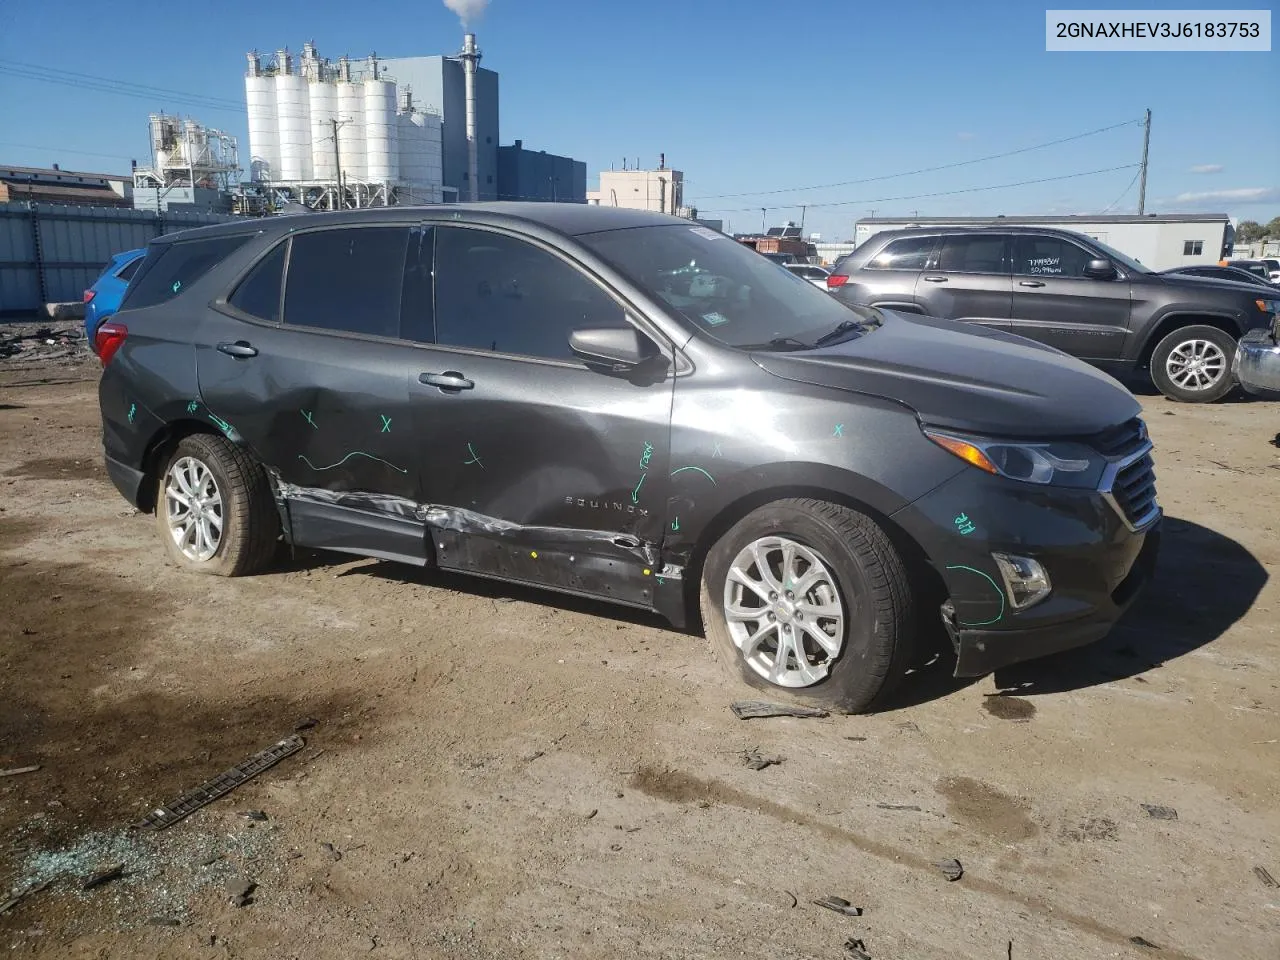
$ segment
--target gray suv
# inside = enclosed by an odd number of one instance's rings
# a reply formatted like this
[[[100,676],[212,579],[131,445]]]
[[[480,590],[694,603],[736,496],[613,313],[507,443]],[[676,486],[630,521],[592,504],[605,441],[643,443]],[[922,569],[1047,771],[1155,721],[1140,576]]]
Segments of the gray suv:
[[[1011,227],[987,228],[915,229],[880,232],[837,263],[828,282],[828,291],[845,302],[957,320],[1024,336],[1061,350],[1118,376],[1147,369],[1157,388],[1167,397],[1184,402],[1212,402],[1226,395],[1234,385],[1232,366],[1239,338],[1248,331],[1268,327],[1280,312],[1280,290],[1273,297],[1251,285],[1156,273],[1103,243],[1069,231]]]

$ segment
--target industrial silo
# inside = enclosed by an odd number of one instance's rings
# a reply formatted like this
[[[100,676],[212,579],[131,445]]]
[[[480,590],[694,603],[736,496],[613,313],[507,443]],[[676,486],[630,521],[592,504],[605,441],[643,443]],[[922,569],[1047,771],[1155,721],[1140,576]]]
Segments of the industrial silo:
[[[339,117],[338,98],[338,88],[336,84],[328,81],[322,73],[309,81],[309,101],[313,174],[316,180],[333,180],[337,177],[333,121]]]
[[[339,80],[336,85],[339,123],[339,155],[343,176],[349,181],[363,181],[367,179],[367,158],[365,138],[364,84],[358,81],[352,82],[349,61],[344,57],[339,59]]]
[[[251,179],[259,181],[275,179],[278,175],[279,161],[279,149],[276,125],[276,98],[273,78],[262,75],[260,59],[257,52],[247,54],[248,66],[245,83],[247,110]]]
[[[370,75],[364,80],[365,146],[367,153],[367,179],[376,182],[398,181],[399,177],[398,131],[396,113],[396,85],[394,81],[377,78],[377,63],[370,57]]]
[[[275,87],[280,157],[279,174],[273,179],[287,181],[302,181],[312,179],[312,155],[309,99],[307,80],[293,72],[291,56],[283,50],[278,53]]]
[[[399,130],[400,181],[410,187],[409,195],[414,202],[434,202],[440,199],[438,192],[442,184],[442,150],[441,119],[438,114],[412,110],[409,92],[402,94],[401,109],[397,119]]]

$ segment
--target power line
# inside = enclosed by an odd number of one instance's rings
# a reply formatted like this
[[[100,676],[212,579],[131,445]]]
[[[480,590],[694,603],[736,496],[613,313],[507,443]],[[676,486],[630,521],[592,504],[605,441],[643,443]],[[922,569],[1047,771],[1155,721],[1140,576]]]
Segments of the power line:
[[[80,81],[75,79],[47,76],[34,76],[29,73],[0,65],[0,74],[16,78],[56,84],[79,89],[149,100],[153,102],[161,100],[174,104],[209,111],[218,111],[242,113],[244,109],[243,105],[231,106],[199,99],[193,96],[173,93],[149,93],[101,86],[87,81]]]
[[[12,148],[47,151],[57,154],[65,153],[124,160],[131,160],[136,158],[130,156],[72,149],[60,146],[44,145],[37,145],[0,141],[0,146]]]
[[[1125,121],[1105,127],[1043,143],[983,157],[898,173],[833,183],[798,187],[781,188],[772,190],[707,196],[706,200],[744,197],[767,196],[809,190],[828,189],[851,185],[875,182],[962,167],[1017,155],[1081,139],[1124,127],[1144,123],[1142,118]]]
[[[131,89],[147,94],[174,95],[237,107],[241,106],[240,100],[178,90],[145,84],[58,69],[56,74],[48,74],[46,67],[16,61],[0,60],[0,66],[27,71],[29,75],[36,79],[46,79],[56,77],[66,77],[98,83],[105,83],[121,89]]]
[[[1139,168],[1135,173],[1133,178],[1118,197],[1114,201],[1101,211],[1104,215],[1116,206],[1127,194],[1142,173],[1142,164],[1138,164]]]
[[[821,203],[809,203],[804,205],[811,209],[844,206],[865,203],[881,203],[948,196],[1009,188],[1077,178],[1139,167],[1141,165],[1132,163],[1102,169],[1057,176],[987,186],[892,197],[867,198]],[[760,211],[761,206],[738,208],[699,208],[699,212],[723,213]],[[798,208],[802,204],[790,204],[766,209],[789,209]]]

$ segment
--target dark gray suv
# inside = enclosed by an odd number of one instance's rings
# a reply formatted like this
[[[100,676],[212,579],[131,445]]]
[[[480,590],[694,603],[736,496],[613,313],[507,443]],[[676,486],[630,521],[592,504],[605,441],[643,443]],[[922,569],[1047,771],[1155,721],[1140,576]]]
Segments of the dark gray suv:
[[[1226,395],[1233,387],[1232,365],[1238,339],[1249,330],[1268,327],[1280,310],[1280,290],[1272,297],[1250,285],[1158,274],[1099,241],[1068,231],[1032,228],[902,229],[878,233],[836,264],[827,287],[841,301],[967,322],[1023,336],[1059,349],[1118,376],[1145,369],[1165,396],[1184,402],[1212,402]]]

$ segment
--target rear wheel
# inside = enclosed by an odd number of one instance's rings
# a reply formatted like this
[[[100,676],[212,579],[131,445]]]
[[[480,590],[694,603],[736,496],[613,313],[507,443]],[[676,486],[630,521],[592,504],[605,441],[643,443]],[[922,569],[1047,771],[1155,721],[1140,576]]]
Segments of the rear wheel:
[[[1204,325],[1181,327],[1166,336],[1156,345],[1150,361],[1151,376],[1156,387],[1167,397],[1181,402],[1204,403],[1219,400],[1230,392],[1234,384],[1232,365],[1237,347],[1235,339],[1220,329]]]
[[[225,438],[198,433],[179,441],[158,480],[155,512],[158,533],[170,558],[184,569],[212,575],[235,576],[254,573],[265,567],[272,557],[279,532],[279,520],[266,474],[248,454]]]
[[[723,660],[748,683],[775,696],[846,713],[868,710],[886,699],[905,671],[913,645],[915,628],[910,586],[904,563],[882,529],[868,516],[828,502],[790,498],[762,506],[735,525],[708,553],[700,586],[701,612],[705,630]]]

